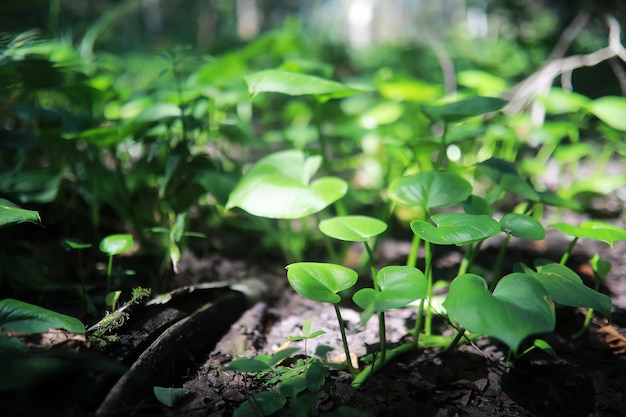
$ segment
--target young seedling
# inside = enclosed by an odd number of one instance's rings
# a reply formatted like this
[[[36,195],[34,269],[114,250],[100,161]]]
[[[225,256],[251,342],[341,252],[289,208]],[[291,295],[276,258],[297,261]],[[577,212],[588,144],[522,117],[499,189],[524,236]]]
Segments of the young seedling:
[[[464,213],[439,213],[431,217],[432,223],[420,220],[412,220],[410,226],[415,235],[425,242],[425,273],[427,281],[427,300],[432,300],[433,288],[431,244],[446,245],[463,245],[481,241],[500,232],[500,226],[498,222],[486,215],[475,215]],[[431,335],[432,309],[428,308],[426,312],[426,317],[424,323],[424,334]],[[423,311],[423,304],[421,302],[415,329],[415,339],[418,340],[421,324],[421,315]]]
[[[375,291],[380,291],[376,277],[377,273],[373,257],[373,252],[371,246],[368,241],[384,232],[387,228],[386,223],[377,219],[365,216],[340,216],[320,221],[319,228],[321,232],[330,237],[340,240],[352,242],[363,242],[368,255],[368,259]],[[379,322],[380,351],[384,361],[386,346],[386,334],[385,327],[384,312],[378,312]]]
[[[80,290],[81,297],[85,305],[86,310],[88,314],[96,314],[96,309],[92,301],[87,294],[85,274],[82,263],[82,251],[85,249],[91,248],[92,244],[83,243],[76,240],[70,239],[63,239],[61,242],[62,247],[67,251],[76,250],[78,255],[78,273],[81,283],[81,292]]]
[[[106,294],[108,295],[111,289],[111,281],[113,266],[113,257],[130,249],[133,245],[133,239],[131,234],[114,234],[106,237],[100,242],[99,248],[101,251],[108,255],[107,273],[106,290]]]
[[[579,226],[575,226],[561,222],[552,223],[548,226],[555,228],[565,234],[574,237],[562,257],[560,263],[565,265],[575,246],[580,238],[588,238],[597,240],[606,243],[612,248],[615,241],[626,239],[626,230],[618,226],[599,221],[586,221]]]
[[[314,301],[327,302],[333,304],[337,318],[342,339],[347,366],[350,373],[354,377],[356,374],[352,361],[345,330],[345,325],[340,313],[339,304],[341,297],[337,294],[352,287],[356,284],[359,275],[353,270],[336,264],[322,263],[301,262],[291,264],[286,267],[288,280],[293,289],[299,294]]]
[[[297,336],[292,336],[287,338],[287,342],[301,341],[304,340],[304,354],[307,355],[307,340],[313,339],[326,333],[325,331],[319,330],[311,332],[312,318],[308,318],[303,324],[302,329],[302,334]]]

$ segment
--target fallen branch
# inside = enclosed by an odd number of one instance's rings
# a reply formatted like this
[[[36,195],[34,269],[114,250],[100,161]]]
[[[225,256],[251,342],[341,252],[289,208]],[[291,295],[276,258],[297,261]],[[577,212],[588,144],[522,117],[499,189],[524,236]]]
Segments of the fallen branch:
[[[506,94],[509,98],[509,104],[506,109],[507,114],[518,114],[532,105],[531,113],[533,122],[538,125],[542,125],[546,110],[538,103],[534,101],[535,97],[548,93],[554,81],[558,77],[583,67],[593,67],[602,62],[616,58],[626,63],[626,50],[621,41],[621,24],[612,16],[607,16],[606,21],[609,28],[608,46],[588,54],[582,54],[553,59],[545,63],[541,68],[518,84]],[[620,75],[615,73],[619,80]]]

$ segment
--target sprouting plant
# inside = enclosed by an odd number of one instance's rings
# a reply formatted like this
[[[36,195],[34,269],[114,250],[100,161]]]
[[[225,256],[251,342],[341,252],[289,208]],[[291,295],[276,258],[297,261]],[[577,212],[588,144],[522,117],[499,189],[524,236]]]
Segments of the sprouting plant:
[[[133,244],[133,239],[131,234],[115,234],[105,237],[100,243],[99,247],[101,251],[108,255],[106,290],[107,303],[115,311],[115,306],[119,297],[119,292],[111,293],[111,280],[113,269],[113,257],[126,251],[132,248]]]
[[[306,298],[316,301],[332,303],[337,317],[346,359],[346,363],[351,375],[355,376],[356,374],[346,335],[345,324],[342,318],[339,306],[341,299],[339,292],[346,290],[352,287],[357,283],[358,275],[354,270],[339,265],[327,263],[302,262],[291,264],[286,267],[288,280],[293,289],[299,294]]]
[[[325,331],[319,330],[311,332],[312,318],[309,318],[303,323],[302,328],[302,335],[292,336],[288,337],[286,342],[304,341],[304,354],[307,355],[307,341],[318,337],[326,333]]]

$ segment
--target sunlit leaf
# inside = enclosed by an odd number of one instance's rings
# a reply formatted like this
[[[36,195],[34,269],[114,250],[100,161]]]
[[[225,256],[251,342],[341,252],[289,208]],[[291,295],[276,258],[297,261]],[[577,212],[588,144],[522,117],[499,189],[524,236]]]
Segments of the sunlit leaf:
[[[23,209],[8,200],[0,198],[0,228],[12,224],[17,224],[25,222],[29,222],[37,224],[41,224],[41,220],[38,212],[36,211]]]
[[[101,242],[99,247],[101,251],[109,255],[115,255],[120,254],[130,249],[133,245],[133,239],[132,235],[128,234],[115,234],[104,237]]]
[[[287,265],[287,276],[290,284],[295,291],[304,297],[315,301],[326,302],[336,304],[342,299],[337,293],[352,287],[357,282],[358,274],[352,269],[340,265],[325,263],[302,262]]]
[[[490,217],[483,215],[475,215],[463,213],[439,213],[430,218],[436,224],[434,225],[429,222],[420,220],[413,220],[410,225],[413,232],[419,237],[424,240],[435,244],[448,245],[461,245],[483,240],[500,232],[500,226],[498,222]]]
[[[591,112],[602,121],[614,129],[622,131],[626,131],[626,117],[624,116],[626,113],[626,97],[610,96],[606,96],[594,100],[591,102],[590,107]]]
[[[501,278],[492,295],[488,290],[486,281],[482,277],[472,274],[465,274],[458,277],[453,280],[447,297],[443,304],[451,318],[469,331],[494,337],[503,341],[516,353],[521,342],[531,334],[550,332],[554,330],[555,322],[554,306],[548,296],[544,287],[534,278],[522,273],[513,273]]]
[[[401,177],[394,180],[389,187],[389,197],[399,205],[413,207],[420,207],[427,211],[434,208],[448,207],[459,203],[467,199],[472,191],[471,185],[457,174],[450,172],[424,172],[414,175]]]
[[[340,216],[322,220],[319,224],[319,228],[321,232],[330,237],[341,240],[355,242],[360,242],[365,241],[382,233],[387,229],[386,223],[380,220],[366,216],[356,216]]]
[[[359,92],[360,90],[350,87],[342,83],[310,75],[272,69],[249,74],[243,78],[247,84],[249,92],[254,95],[263,92],[269,92],[280,93],[293,96],[306,95],[324,95],[343,96],[353,94]]]
[[[563,233],[573,237],[594,239],[608,244],[612,248],[615,241],[623,240],[626,239],[626,230],[618,226],[604,222],[598,221],[587,221],[580,224],[580,226],[576,226],[561,222],[550,223],[549,227],[555,228]]]

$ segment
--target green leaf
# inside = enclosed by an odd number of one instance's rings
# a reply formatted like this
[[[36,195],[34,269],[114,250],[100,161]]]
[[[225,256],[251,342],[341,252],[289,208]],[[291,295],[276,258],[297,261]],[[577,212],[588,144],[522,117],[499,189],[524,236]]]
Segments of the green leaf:
[[[307,156],[304,152],[297,150],[289,150],[272,154],[260,160],[249,169],[231,193],[225,209],[238,207],[256,216],[283,219],[295,219],[304,217],[317,212],[343,197],[347,191],[347,184],[343,179],[332,177],[326,177],[318,179],[309,184],[310,179],[320,166],[321,156]]]
[[[285,397],[290,398],[294,398],[303,391],[307,389],[306,376],[304,373],[300,373],[289,377],[285,379],[278,384],[278,389],[279,393]]]
[[[544,287],[535,279],[527,274],[519,273],[513,273],[501,278],[492,295],[487,288],[487,284],[483,278],[474,274],[463,274],[453,280],[447,297],[443,304],[451,318],[467,330],[497,338],[507,344],[514,352],[518,350],[520,343],[531,334],[550,332],[554,330],[555,322],[554,306],[549,298]]]
[[[154,386],[153,391],[155,396],[159,402],[168,407],[172,407],[181,399],[190,392],[188,389],[182,388],[169,388]]]
[[[106,294],[105,299],[105,304],[108,306],[112,307],[114,310],[116,306],[118,301],[121,294],[120,290],[117,291],[113,291]]]
[[[586,97],[580,94],[558,88],[552,88],[546,96],[539,97],[539,101],[544,105],[547,113],[552,114],[564,114],[577,112],[587,107],[590,100]]]
[[[310,75],[271,69],[250,74],[244,77],[246,83],[250,94],[255,95],[261,92],[271,92],[280,93],[292,96],[309,95],[329,95],[338,97],[345,96],[360,92],[360,90],[353,88],[339,82],[333,81]]]
[[[326,302],[336,304],[342,299],[337,293],[352,287],[357,282],[358,274],[354,270],[339,265],[327,263],[301,262],[288,265],[287,270],[288,281],[295,291],[304,297],[315,301]]]
[[[545,288],[549,296],[556,302],[563,305],[574,307],[581,307],[592,308],[598,311],[610,320],[611,313],[611,301],[609,297],[594,290],[584,285],[582,279],[573,271],[569,268],[563,265],[546,261],[541,261],[536,263],[537,272],[530,274],[540,282]]]
[[[83,323],[76,318],[52,311],[38,306],[13,299],[8,298],[0,301],[0,327],[11,331],[23,333],[42,333],[52,329],[60,328],[73,333],[85,333],[85,327]]]
[[[588,238],[597,240],[608,244],[612,248],[615,241],[626,239],[626,230],[618,226],[599,221],[585,221],[579,226],[575,226],[561,222],[552,223],[548,226],[555,228],[565,234],[571,236],[579,238]]]
[[[62,239],[60,243],[62,247],[66,250],[78,250],[90,248],[92,245],[88,243],[83,243],[77,240],[71,239]]]
[[[470,195],[462,204],[463,209],[465,213],[469,214],[480,215],[486,215],[492,218],[493,211],[491,207],[487,201],[483,198],[479,196],[474,195]]]
[[[477,164],[477,168],[492,181],[503,188],[504,190],[512,192],[533,201],[539,201],[540,197],[533,187],[522,178],[513,164],[503,159],[492,158]]]
[[[12,224],[17,224],[25,222],[29,222],[37,224],[41,224],[41,220],[38,212],[30,210],[23,209],[8,200],[0,198],[0,228]]]
[[[251,396],[250,399],[241,404],[232,417],[264,417],[272,415],[286,404],[287,399],[278,393],[273,391],[265,391]]]
[[[300,349],[296,347],[291,347],[293,348],[288,348],[282,349],[273,354],[270,358],[268,362],[271,366],[274,366],[278,364],[285,359],[291,356],[295,353],[299,351]]]
[[[117,255],[122,253],[130,249],[133,245],[133,239],[132,235],[128,234],[114,234],[106,237],[102,240],[99,247],[101,251],[109,255]]]
[[[360,307],[365,310],[363,314],[362,321],[364,323],[368,321],[372,313],[377,312],[382,312],[397,308],[401,308],[418,299],[425,298],[427,294],[427,283],[426,278],[423,273],[419,269],[409,266],[386,266],[377,273],[376,280],[378,287],[380,291],[370,288],[365,288],[358,291],[353,295],[353,301]]]
[[[503,232],[519,238],[531,240],[543,240],[545,237],[545,230],[539,221],[532,217],[527,215],[514,213],[505,214],[500,221],[500,227]]]
[[[626,113],[626,97],[610,96],[605,96],[592,101],[590,105],[590,111],[603,122],[614,129],[622,131],[626,131],[626,117],[624,116]]]
[[[606,277],[612,268],[612,264],[608,261],[601,259],[599,255],[597,254],[591,258],[589,262],[596,277],[598,280],[603,281]]]
[[[412,231],[419,237],[424,240],[435,244],[446,245],[461,245],[478,241],[483,240],[500,232],[500,226],[498,222],[490,217],[483,215],[474,215],[463,213],[439,213],[430,218],[436,225],[436,227],[429,222],[418,220],[413,220],[410,224]]]
[[[323,220],[319,224],[319,228],[322,233],[330,237],[340,240],[355,242],[363,242],[384,232],[387,228],[386,223],[375,218],[364,216],[352,215],[354,216],[340,216]]]
[[[474,96],[467,99],[435,106],[424,106],[424,112],[432,118],[447,123],[457,122],[467,118],[497,111],[503,108],[508,102],[497,98],[477,96]]]
[[[254,373],[263,371],[268,370],[272,368],[268,362],[255,358],[239,358],[230,362],[228,368],[239,372],[250,373]]]
[[[457,174],[450,172],[423,172],[419,174],[397,178],[389,185],[389,197],[396,203],[402,206],[420,207],[427,211],[434,208],[448,207],[459,203],[465,200],[470,196],[472,189],[471,185]]]
[[[324,384],[325,380],[325,370],[324,366],[320,360],[313,359],[311,363],[308,367],[306,371],[306,385],[309,392],[314,393],[318,392]]]

